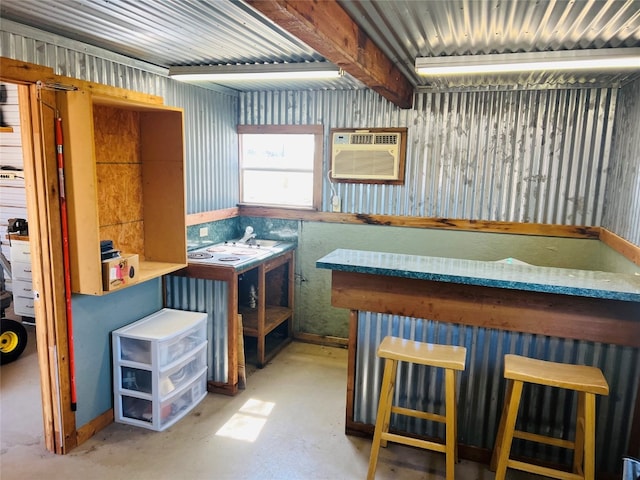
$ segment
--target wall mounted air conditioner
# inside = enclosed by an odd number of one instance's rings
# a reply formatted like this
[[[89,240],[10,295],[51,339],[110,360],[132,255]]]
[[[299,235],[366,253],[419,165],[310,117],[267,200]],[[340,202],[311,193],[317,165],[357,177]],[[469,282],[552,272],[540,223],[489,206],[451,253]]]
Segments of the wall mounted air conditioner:
[[[331,169],[330,176],[333,181],[342,182],[377,183],[403,183],[406,152],[406,128],[394,128],[384,129],[373,128],[369,129],[331,129]]]

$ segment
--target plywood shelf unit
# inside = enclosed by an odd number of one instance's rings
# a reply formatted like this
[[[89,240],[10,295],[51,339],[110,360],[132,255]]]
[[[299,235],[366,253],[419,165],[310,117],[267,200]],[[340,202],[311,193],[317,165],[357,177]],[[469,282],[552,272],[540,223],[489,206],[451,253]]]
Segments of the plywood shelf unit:
[[[68,201],[72,289],[74,293],[97,295],[108,293],[103,290],[101,270],[100,240],[111,240],[120,252],[139,255],[139,281],[146,281],[175,271],[186,266],[185,188],[184,171],[184,133],[182,109],[140,103],[100,96],[84,91],[58,93],[58,103],[63,121],[66,193]]]

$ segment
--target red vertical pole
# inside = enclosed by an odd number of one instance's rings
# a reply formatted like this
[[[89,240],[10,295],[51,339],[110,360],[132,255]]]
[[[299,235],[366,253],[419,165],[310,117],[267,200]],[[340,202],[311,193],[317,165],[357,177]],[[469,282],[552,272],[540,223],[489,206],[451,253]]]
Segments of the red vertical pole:
[[[58,117],[55,122],[55,133],[59,187],[59,193],[61,208],[61,216],[63,248],[65,297],[67,324],[69,356],[70,381],[71,393],[71,410],[76,412],[77,401],[76,394],[75,371],[75,358],[73,336],[73,323],[71,299],[71,279],[70,264],[69,241],[68,218],[64,178],[63,137],[62,132],[62,119]]]

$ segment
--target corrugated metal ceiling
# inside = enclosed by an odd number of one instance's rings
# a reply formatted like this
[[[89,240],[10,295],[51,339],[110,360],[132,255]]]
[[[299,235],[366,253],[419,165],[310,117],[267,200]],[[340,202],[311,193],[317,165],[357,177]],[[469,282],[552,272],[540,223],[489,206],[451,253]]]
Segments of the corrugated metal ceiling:
[[[414,74],[415,57],[622,47],[640,47],[640,0],[538,0],[534,1],[498,0],[485,1],[473,0],[339,0],[340,4],[394,62],[414,85],[440,88],[493,86],[598,85],[614,85],[640,78],[640,72],[619,75],[605,74],[581,75],[548,73],[489,78],[454,77],[427,80]],[[162,1],[157,0],[3,0],[0,9],[1,17],[80,41],[159,66],[325,61],[320,55],[241,1],[217,0]],[[254,82],[225,86],[241,90],[308,88],[350,89],[364,86],[348,74],[338,80],[328,81],[274,83]]]
[[[474,0],[416,1],[338,0],[341,5],[416,86],[453,87],[487,85],[510,85],[533,86],[578,84],[582,85],[591,84],[602,86],[631,81],[639,76],[639,72],[628,74],[568,74],[544,73],[495,77],[452,77],[429,80],[417,75],[414,70],[415,57],[431,57],[526,52],[631,47],[640,47],[640,1],[604,0],[535,0],[498,0],[482,1]]]

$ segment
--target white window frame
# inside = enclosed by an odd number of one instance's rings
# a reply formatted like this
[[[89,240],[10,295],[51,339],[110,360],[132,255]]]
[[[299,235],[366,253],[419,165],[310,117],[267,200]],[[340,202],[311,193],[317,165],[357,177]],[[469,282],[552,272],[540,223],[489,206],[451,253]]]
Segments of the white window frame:
[[[240,200],[239,205],[246,206],[255,206],[319,211],[321,209],[322,195],[322,170],[324,135],[324,129],[322,125],[238,125],[237,128],[239,147],[239,166]],[[313,172],[313,180],[312,205],[308,206],[304,206],[278,203],[272,204],[245,202],[243,192],[242,137],[243,134],[286,135],[314,135]],[[278,171],[283,171],[279,167]]]

